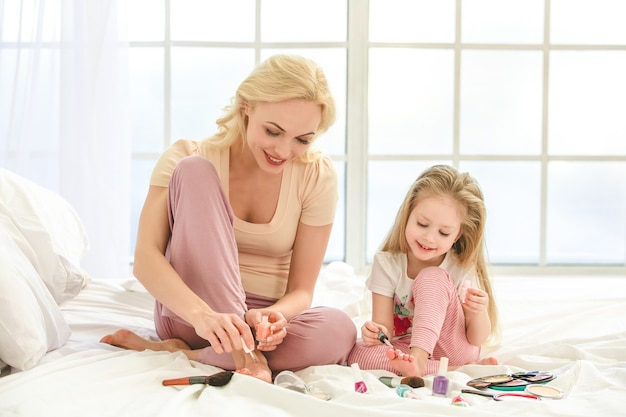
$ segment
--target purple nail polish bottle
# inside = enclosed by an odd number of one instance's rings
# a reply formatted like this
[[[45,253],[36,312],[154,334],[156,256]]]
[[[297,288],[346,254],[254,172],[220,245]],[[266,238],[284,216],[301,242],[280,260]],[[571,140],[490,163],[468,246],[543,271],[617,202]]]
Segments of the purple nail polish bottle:
[[[448,387],[449,381],[446,375],[448,366],[448,357],[440,357],[440,364],[437,376],[433,380],[433,386],[432,391],[434,396],[447,397]]]

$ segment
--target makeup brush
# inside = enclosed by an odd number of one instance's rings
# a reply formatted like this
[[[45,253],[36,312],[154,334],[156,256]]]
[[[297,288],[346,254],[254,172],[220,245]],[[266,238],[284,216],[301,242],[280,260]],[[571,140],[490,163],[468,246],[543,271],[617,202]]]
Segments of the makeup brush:
[[[193,376],[181,378],[163,380],[162,384],[166,386],[177,385],[206,384],[212,386],[223,386],[227,384],[231,379],[233,375],[233,371],[222,371],[215,374],[207,376]]]
[[[417,388],[424,387],[425,385],[423,378],[415,376],[409,377],[390,377],[382,376],[384,377],[379,377],[379,381],[388,386],[394,388],[402,384],[407,385],[413,388]]]

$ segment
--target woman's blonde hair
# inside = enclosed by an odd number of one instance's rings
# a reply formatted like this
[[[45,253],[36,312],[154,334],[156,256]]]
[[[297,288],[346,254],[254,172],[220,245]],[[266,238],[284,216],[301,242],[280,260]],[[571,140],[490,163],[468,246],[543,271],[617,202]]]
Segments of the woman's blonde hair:
[[[463,220],[461,226],[461,235],[453,245],[451,249],[460,266],[465,267],[474,267],[476,271],[479,285],[489,296],[489,314],[492,326],[492,333],[496,333],[497,325],[497,311],[487,268],[484,240],[484,236],[486,217],[486,210],[482,191],[477,181],[467,173],[461,173],[452,166],[444,165],[435,165],[424,171],[415,181],[410,188],[398,212],[393,226],[381,246],[381,250],[398,253],[408,253],[410,249],[405,236],[405,231],[409,217],[420,198],[438,196],[445,196],[453,198],[463,209]]]
[[[216,134],[207,139],[218,147],[228,147],[240,140],[244,145],[248,120],[245,114],[245,108],[253,110],[257,103],[264,102],[278,102],[293,99],[300,99],[310,101],[320,105],[322,111],[321,120],[316,132],[316,137],[327,131],[334,122],[336,117],[335,103],[323,70],[313,61],[303,56],[279,54],[269,58],[257,66],[251,73],[239,86],[229,105],[224,108],[225,114],[217,120],[218,130]],[[300,157],[305,160],[313,160],[317,152],[312,146]]]

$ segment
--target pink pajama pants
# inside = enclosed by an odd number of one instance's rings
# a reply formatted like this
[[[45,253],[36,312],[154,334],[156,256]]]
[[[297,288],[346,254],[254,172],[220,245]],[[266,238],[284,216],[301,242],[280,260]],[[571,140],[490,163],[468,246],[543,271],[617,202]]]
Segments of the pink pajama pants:
[[[429,267],[421,271],[413,282],[412,293],[414,301],[414,312],[411,333],[391,340],[394,347],[408,354],[411,347],[417,347],[431,353],[424,375],[436,373],[439,365],[439,357],[449,357],[449,366],[459,366],[479,360],[480,347],[472,345],[467,341],[465,326],[465,318],[456,288],[445,270],[437,267]],[[357,362],[362,369],[383,369],[394,372],[385,353],[390,349],[385,345],[366,345],[359,339],[349,356],[348,364]]]
[[[233,213],[214,166],[207,159],[197,156],[190,156],[181,160],[173,172],[169,187],[169,217],[171,236],[166,252],[166,257],[185,283],[215,311],[236,314],[243,318],[245,311],[250,308],[261,308],[273,304],[276,300],[244,292],[239,274],[238,253],[233,227]],[[356,329],[351,319],[343,311],[328,307],[316,307],[304,311],[290,320],[287,328],[288,334],[275,351],[264,352],[270,368],[275,373],[288,369],[294,371],[313,365],[337,364],[344,365],[356,339]],[[194,349],[201,349],[200,358],[203,363],[231,370],[235,368],[231,354],[216,354],[207,341],[196,334],[193,328],[157,301],[155,308],[155,327],[160,339],[181,338]]]

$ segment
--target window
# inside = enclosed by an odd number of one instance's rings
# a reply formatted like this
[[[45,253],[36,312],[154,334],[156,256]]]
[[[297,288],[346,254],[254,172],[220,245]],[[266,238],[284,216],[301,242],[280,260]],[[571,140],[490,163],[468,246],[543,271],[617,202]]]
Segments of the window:
[[[340,203],[326,261],[343,260],[358,268],[369,263],[390,225],[409,185],[422,170],[433,163],[450,163],[476,177],[484,189],[488,210],[487,245],[492,264],[546,267],[561,265],[622,266],[626,263],[626,117],[626,27],[622,22],[626,7],[621,0],[321,0],[296,2],[287,0],[234,0],[227,2],[200,0],[128,0],[128,13],[132,88],[131,95],[133,130],[133,236],[153,165],[164,148],[180,137],[200,139],[214,132],[214,122],[240,82],[257,62],[278,51],[305,54],[323,65],[338,103],[338,122],[318,143],[335,160],[341,183]]]

